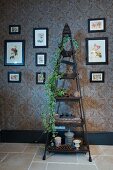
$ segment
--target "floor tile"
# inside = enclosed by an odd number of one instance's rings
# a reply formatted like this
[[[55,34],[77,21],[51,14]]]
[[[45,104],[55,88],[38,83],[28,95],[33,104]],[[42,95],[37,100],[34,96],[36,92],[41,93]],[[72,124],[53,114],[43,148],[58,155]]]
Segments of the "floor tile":
[[[2,161],[7,155],[7,153],[0,153],[0,161]]]
[[[81,164],[90,164],[88,165],[93,164],[94,164],[93,157],[91,154],[92,162],[89,162],[89,154],[88,153],[86,154],[77,154],[77,162]]]
[[[102,148],[98,145],[90,145],[90,149],[91,155],[103,155],[103,152]]]
[[[103,151],[103,155],[109,155],[107,156],[112,155],[113,155],[113,146],[101,146],[101,148]]]
[[[97,170],[96,166],[94,165],[86,165],[72,164],[67,164],[69,163],[62,164],[48,163],[47,170],[64,170],[62,169],[69,170]]]
[[[33,146],[37,147],[41,145],[42,145],[44,144],[34,143],[26,143],[26,146]]]
[[[36,153],[37,151],[37,146],[28,146],[24,149],[24,153]]]
[[[76,163],[77,163],[77,156],[76,155],[66,154],[68,155],[64,154],[55,154],[51,156],[46,160],[49,162],[58,162],[56,163],[60,162],[58,163],[63,162]]]
[[[113,149],[113,145],[97,145],[103,149]]]
[[[44,150],[44,146],[40,145],[42,146],[40,146],[37,148],[37,152],[33,160],[34,161],[42,161],[43,163],[43,161],[47,162],[49,158],[54,154],[52,153],[50,153],[46,152],[46,160],[43,160]]]
[[[23,152],[25,148],[26,144],[16,143],[6,143],[0,148],[0,152],[3,152],[1,153],[6,152],[4,153],[11,152]]]
[[[31,170],[46,170],[47,163],[37,162],[33,162],[30,168],[28,169]]]
[[[4,144],[5,143],[0,143],[0,146],[3,146]]]
[[[113,156],[98,156],[95,160],[95,162],[99,170],[113,170]]]
[[[33,158],[34,154],[30,154],[16,153],[9,153],[7,157],[5,157],[7,158],[3,160],[0,165],[0,170],[27,170],[30,165],[31,162]]]

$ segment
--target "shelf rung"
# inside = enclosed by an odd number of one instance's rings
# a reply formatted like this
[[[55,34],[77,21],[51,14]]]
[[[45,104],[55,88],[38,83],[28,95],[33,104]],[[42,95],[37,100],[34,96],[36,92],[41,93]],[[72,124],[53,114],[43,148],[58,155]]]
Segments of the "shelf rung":
[[[56,101],[61,101],[66,100],[70,101],[68,100],[73,101],[79,101],[81,99],[81,95],[80,97],[76,97],[72,96],[73,97],[68,96],[70,97],[55,97]]]
[[[63,144],[65,145],[62,145],[58,147],[52,146],[54,147],[49,146],[47,150],[50,152],[59,153],[85,153],[89,151],[87,147],[87,146],[82,145],[79,149],[77,149],[73,147],[72,147],[69,145]]]
[[[62,60],[61,63],[62,63],[70,65],[75,65],[73,64],[77,65],[75,63],[70,61],[64,60]]]
[[[76,73],[66,74],[66,73],[59,79],[73,79],[78,76],[77,75]]]

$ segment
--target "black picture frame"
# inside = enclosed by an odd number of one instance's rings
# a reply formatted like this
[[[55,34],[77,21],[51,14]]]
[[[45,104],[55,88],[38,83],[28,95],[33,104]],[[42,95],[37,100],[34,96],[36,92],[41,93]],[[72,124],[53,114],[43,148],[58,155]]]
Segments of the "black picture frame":
[[[104,18],[91,18],[93,19],[88,19],[88,31],[89,33],[100,32],[105,32],[106,30],[106,19]]]
[[[20,34],[21,32],[21,25],[9,25],[9,34]]]
[[[9,71],[8,74],[8,82],[11,83],[20,83],[21,81],[21,72],[11,71]]]
[[[47,53],[45,53],[39,52],[41,53],[36,53],[35,58],[35,62],[36,66],[46,66],[47,57]]]
[[[48,28],[33,28],[33,48],[48,48]]]
[[[46,77],[46,73],[44,72],[36,72],[36,84],[45,84]]]
[[[7,66],[24,66],[25,64],[25,41],[23,40],[5,40],[4,43],[4,65]]]
[[[103,65],[108,64],[108,38],[106,37],[98,37],[94,38],[86,38],[86,64],[89,65]]]
[[[95,83],[104,83],[105,78],[105,74],[104,71],[91,71],[90,74],[90,82]]]

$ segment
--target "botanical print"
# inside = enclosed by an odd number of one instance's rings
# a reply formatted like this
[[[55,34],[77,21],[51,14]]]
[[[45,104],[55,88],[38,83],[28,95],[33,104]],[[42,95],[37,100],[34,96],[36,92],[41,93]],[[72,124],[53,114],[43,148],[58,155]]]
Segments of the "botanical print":
[[[88,43],[89,51],[88,55],[89,53],[89,62],[105,62],[106,59],[105,54],[106,54],[105,51],[105,40],[89,40]]]
[[[11,48],[11,54],[10,59],[15,58],[18,54],[18,50],[16,46],[13,48]]]
[[[38,83],[43,83],[44,81],[44,77],[43,73],[39,73],[41,74],[38,74]]]
[[[47,39],[46,34],[46,29],[42,29],[44,30],[41,29],[39,30],[35,30],[35,46],[39,47],[37,46],[41,47],[42,46],[46,46],[47,44],[46,45],[47,42],[46,37]]]
[[[92,76],[92,80],[95,81],[102,81],[102,74],[100,73],[93,73]]]
[[[38,54],[37,58],[38,56],[38,61],[37,59],[38,63],[39,64],[44,64],[44,55],[39,54],[41,55]]]
[[[102,20],[96,20],[98,21],[94,20],[96,21],[90,21],[90,30],[103,30],[104,26],[104,24]]]
[[[93,54],[98,57],[102,57],[101,51],[100,47],[102,47],[96,44],[95,43],[91,51],[91,54]]]
[[[10,74],[9,80],[12,81],[19,81],[19,74]]]
[[[14,26],[16,27],[12,26],[14,27],[11,27],[11,32],[18,32],[19,31],[18,27]]]
[[[7,45],[7,63],[10,63],[8,64],[12,63],[16,64],[17,63],[22,63],[22,42],[8,42]]]
[[[43,43],[44,41],[44,33],[38,33],[37,36],[37,42],[39,43]]]

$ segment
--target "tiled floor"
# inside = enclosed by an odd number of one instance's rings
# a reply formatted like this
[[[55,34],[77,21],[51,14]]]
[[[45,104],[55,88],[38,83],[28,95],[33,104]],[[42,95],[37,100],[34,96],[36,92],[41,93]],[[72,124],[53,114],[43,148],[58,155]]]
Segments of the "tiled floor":
[[[44,149],[44,145],[40,144],[26,144],[8,143],[0,143],[0,170],[65,170],[113,170],[113,146],[109,146],[95,145],[90,146],[91,153],[93,161],[91,162],[88,161],[88,154],[79,154],[73,155],[67,154],[69,155],[53,154],[47,154],[47,158],[44,162],[42,159]]]

